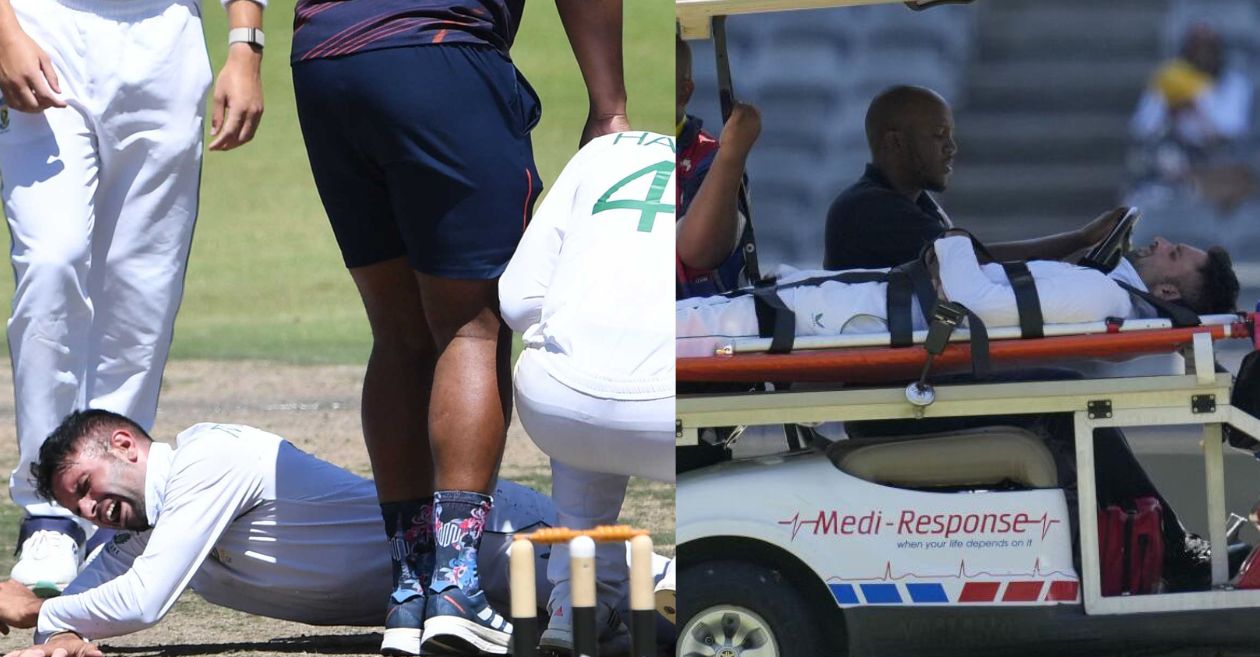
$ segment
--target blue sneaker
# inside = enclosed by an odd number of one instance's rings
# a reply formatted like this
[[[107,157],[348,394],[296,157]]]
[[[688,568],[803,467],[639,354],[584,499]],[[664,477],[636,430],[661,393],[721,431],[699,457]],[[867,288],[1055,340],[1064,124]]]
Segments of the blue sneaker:
[[[509,650],[512,628],[508,621],[490,607],[482,590],[470,595],[457,588],[452,588],[440,593],[429,593],[426,608],[426,619],[421,649],[426,654],[478,655],[483,654],[506,655]]]
[[[424,623],[426,603],[425,595],[418,591],[401,589],[394,592],[390,597],[386,614],[384,636],[380,651],[380,655],[413,657],[421,654],[421,640]]]

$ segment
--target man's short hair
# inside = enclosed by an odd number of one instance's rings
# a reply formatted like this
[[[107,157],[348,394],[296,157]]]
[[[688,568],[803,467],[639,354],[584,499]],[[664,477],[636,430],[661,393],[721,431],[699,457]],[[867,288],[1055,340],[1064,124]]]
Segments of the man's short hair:
[[[1189,285],[1181,286],[1183,303],[1199,314],[1213,314],[1230,313],[1235,311],[1240,285],[1232,264],[1231,258],[1226,250],[1218,245],[1207,249],[1208,261],[1198,270],[1199,278],[1198,285]]]
[[[74,462],[70,458],[90,440],[96,440],[104,448],[109,435],[108,431],[119,427],[126,428],[136,435],[151,440],[146,432],[133,421],[119,414],[99,409],[91,409],[73,412],[65,417],[59,425],[45,440],[40,449],[38,461],[30,465],[30,472],[35,481],[37,495],[45,500],[54,501],[53,481],[56,475],[64,471]]]
[[[911,118],[919,116],[915,113],[926,103],[947,105],[946,101],[937,93],[925,87],[906,85],[897,85],[888,88],[879,93],[871,102],[865,117],[865,132],[872,157],[876,156],[881,138],[886,132],[902,129]]]

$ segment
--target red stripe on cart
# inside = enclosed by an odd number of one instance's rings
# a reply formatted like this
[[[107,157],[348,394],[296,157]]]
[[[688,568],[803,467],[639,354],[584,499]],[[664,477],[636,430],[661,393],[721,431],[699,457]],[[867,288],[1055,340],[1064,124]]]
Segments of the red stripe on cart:
[[[1039,600],[1044,583],[1044,581],[1013,581],[1008,583],[1002,597],[1002,602],[1034,602]]]
[[[958,600],[960,602],[992,602],[995,600],[1000,584],[999,582],[969,582],[964,585]]]
[[[1050,585],[1045,601],[1076,601],[1078,598],[1079,586],[1079,582],[1075,581],[1053,581]]]

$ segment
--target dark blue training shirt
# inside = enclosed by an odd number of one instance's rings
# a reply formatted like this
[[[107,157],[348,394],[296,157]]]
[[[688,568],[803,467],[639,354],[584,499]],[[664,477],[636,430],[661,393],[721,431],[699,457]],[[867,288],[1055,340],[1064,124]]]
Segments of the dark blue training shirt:
[[[452,43],[489,45],[507,54],[520,22],[525,0],[298,0],[295,12],[293,44],[291,62],[342,56],[365,51],[407,46]]]

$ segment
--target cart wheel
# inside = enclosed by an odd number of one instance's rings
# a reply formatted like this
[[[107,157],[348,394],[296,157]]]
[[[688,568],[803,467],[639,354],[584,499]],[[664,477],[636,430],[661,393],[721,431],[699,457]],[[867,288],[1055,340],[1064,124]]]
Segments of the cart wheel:
[[[679,620],[677,657],[816,657],[822,653],[822,638],[812,610],[780,572],[740,561],[713,561],[693,566],[679,573],[678,602]]]

